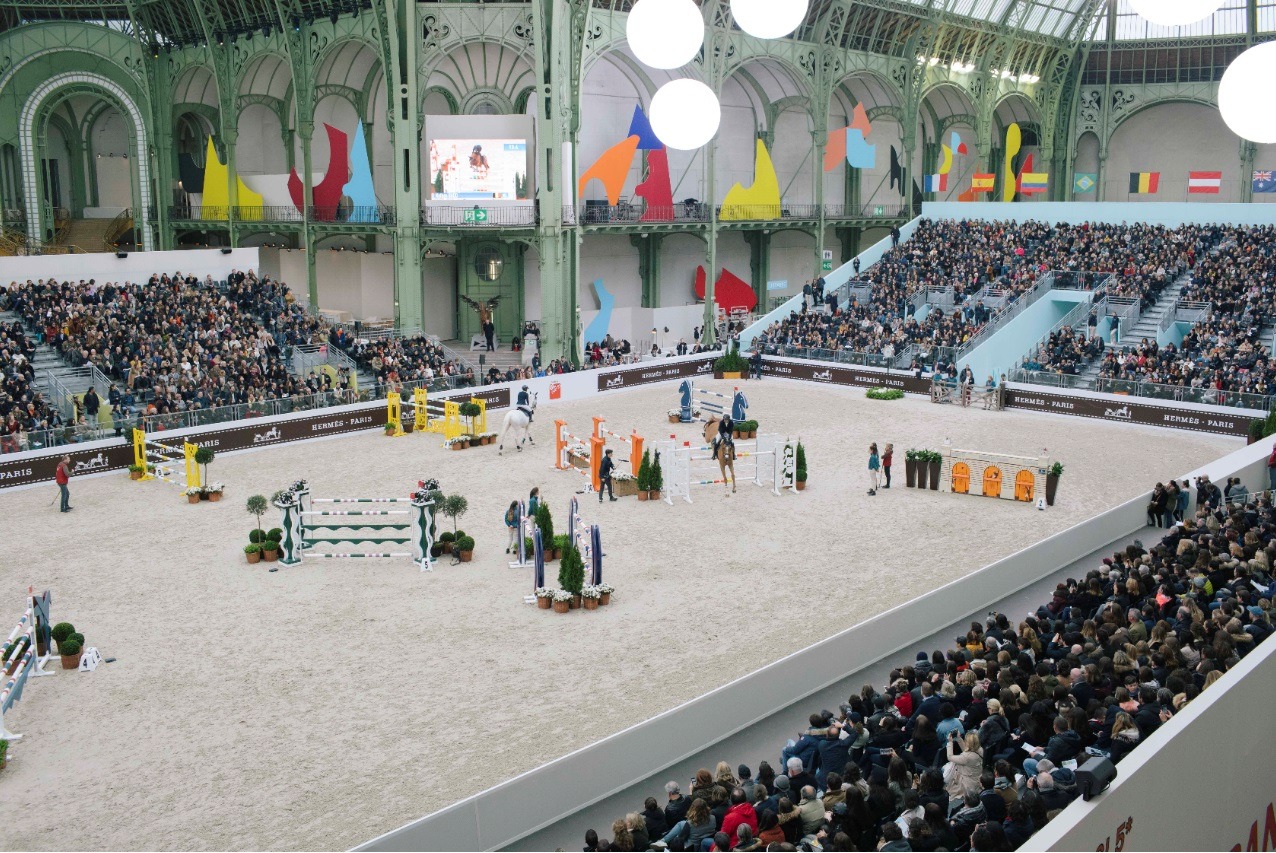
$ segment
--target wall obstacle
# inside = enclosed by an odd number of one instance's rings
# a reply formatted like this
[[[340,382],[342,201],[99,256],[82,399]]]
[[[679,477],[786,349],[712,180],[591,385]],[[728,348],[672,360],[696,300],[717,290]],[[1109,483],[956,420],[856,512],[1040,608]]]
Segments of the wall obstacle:
[[[312,498],[307,481],[300,481],[279,495],[274,505],[283,512],[282,528],[284,532],[280,562],[286,565],[298,565],[304,558],[337,559],[408,558],[423,571],[433,571],[433,559],[430,552],[434,542],[432,533],[434,505],[427,495],[438,486],[430,481],[409,498]],[[314,550],[320,545],[362,544],[407,546],[407,551],[335,552]],[[313,504],[385,504],[407,504],[407,509],[314,510]]]
[[[1045,478],[1050,463],[1046,458],[1019,456],[971,450],[952,449],[946,454],[941,472],[941,490],[959,494],[967,494],[1011,500],[1032,505],[1038,496],[1045,496]]]
[[[199,468],[195,461],[198,446],[190,442],[183,442],[180,447],[148,438],[144,430],[134,428],[133,433],[134,464],[142,468],[143,474],[140,480],[158,480],[170,483],[184,489],[201,487]],[[184,462],[184,470],[178,471],[173,465],[178,462]]]

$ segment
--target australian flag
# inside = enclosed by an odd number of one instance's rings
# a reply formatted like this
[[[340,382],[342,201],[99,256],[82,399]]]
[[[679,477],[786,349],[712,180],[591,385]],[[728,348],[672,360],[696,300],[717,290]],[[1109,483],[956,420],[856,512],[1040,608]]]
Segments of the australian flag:
[[[1276,174],[1272,171],[1261,171],[1255,170],[1253,173],[1253,193],[1276,193]]]

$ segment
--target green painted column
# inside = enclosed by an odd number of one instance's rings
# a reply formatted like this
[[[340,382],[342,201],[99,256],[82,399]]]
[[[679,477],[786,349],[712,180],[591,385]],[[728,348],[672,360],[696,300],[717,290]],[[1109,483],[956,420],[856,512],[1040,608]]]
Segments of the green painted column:
[[[421,211],[419,135],[419,98],[417,90],[418,38],[420,32],[417,3],[412,0],[375,0],[388,6],[380,17],[386,30],[383,36],[387,41],[392,68],[387,69],[387,84],[391,91],[389,118],[393,149],[396,220],[394,258],[395,323],[402,329],[425,328],[424,295],[421,258]]]
[[[320,307],[315,260],[315,234],[312,227],[313,185],[313,169],[311,147],[314,126],[312,116],[298,121],[298,133],[302,150],[302,165],[301,174],[303,189],[303,233],[307,258],[307,285],[309,304],[312,311],[318,311]]]
[[[630,235],[631,244],[638,250],[641,285],[641,308],[659,308],[660,304],[662,234]]]
[[[237,217],[238,193],[237,169],[235,152],[237,137],[237,126],[233,129],[228,126],[223,131],[223,142],[225,149],[225,160],[227,168],[228,200],[228,237],[231,248],[238,248],[238,238],[236,226]]]
[[[750,250],[751,282],[760,307],[759,313],[765,313],[767,292],[766,287],[769,278],[772,234],[768,231],[744,231],[744,236]],[[821,239],[817,252],[817,267],[822,256],[823,242]]]

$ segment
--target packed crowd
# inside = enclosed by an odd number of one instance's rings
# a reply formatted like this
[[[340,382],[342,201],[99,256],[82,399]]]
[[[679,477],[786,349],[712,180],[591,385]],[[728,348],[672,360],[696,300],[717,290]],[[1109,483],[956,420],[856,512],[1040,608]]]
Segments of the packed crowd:
[[[1078,795],[1076,768],[1095,755],[1117,764],[1272,633],[1276,522],[1269,494],[1255,499],[1229,481],[1229,496],[1202,477],[1192,512],[1187,489],[1166,504],[1155,494],[1148,514],[1171,528],[1150,550],[1137,540],[1084,575],[1058,584],[1050,601],[1016,626],[1002,613],[972,624],[948,651],[918,652],[914,661],[891,672],[886,685],[866,685],[836,711],[820,711],[778,752],[778,762],[700,769],[686,791],[676,780],[665,784],[665,802],[649,797],[642,808],[613,823],[610,841],[589,830],[584,850],[956,850],[1007,851],[1016,849]]]
[[[1263,327],[1274,320],[1273,301],[1276,295],[1276,228],[1231,228],[1218,235],[1219,247],[1201,256],[1180,294],[1180,301],[1208,303],[1210,312],[1185,334],[1180,344],[1160,346],[1155,340],[1145,339],[1138,345],[1108,352],[1100,368],[1101,376],[1114,379],[1209,390],[1244,393],[1268,396],[1276,394],[1276,367],[1269,348],[1270,340],[1262,336]]]
[[[18,322],[0,324],[0,452],[14,452],[21,449],[19,442],[22,434],[55,428],[62,425],[61,415],[35,387],[35,370],[32,362],[35,346]]]
[[[346,352],[357,364],[370,372],[379,384],[418,382],[432,383],[437,379],[443,379],[454,385],[477,385],[472,368],[466,368],[448,357],[441,344],[426,336],[399,338],[366,339],[356,337],[342,328],[336,328],[329,337],[329,343]]]
[[[1085,366],[1102,356],[1104,344],[1101,336],[1094,333],[1093,327],[1088,334],[1072,327],[1065,327],[1051,332],[1046,341],[1023,361],[1024,369],[1032,371],[1044,371],[1061,374],[1078,375]]]

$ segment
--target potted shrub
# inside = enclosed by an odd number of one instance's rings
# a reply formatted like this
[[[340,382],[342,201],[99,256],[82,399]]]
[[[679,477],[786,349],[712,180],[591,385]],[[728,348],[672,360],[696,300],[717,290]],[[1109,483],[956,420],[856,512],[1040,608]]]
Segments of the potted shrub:
[[[552,519],[552,514],[546,502],[541,502],[538,507],[535,514],[535,524],[541,533],[542,545],[543,549],[553,549],[555,541],[554,534],[554,527]]]
[[[6,739],[0,739],[0,771],[7,765],[7,752],[9,745],[9,741]]]
[[[201,482],[205,484],[209,483],[207,472],[207,466],[215,459],[215,451],[210,447],[199,446],[194,454],[194,460],[202,469],[202,475]]]
[[[905,452],[906,472],[906,486],[912,488],[917,485],[918,473],[918,459],[919,451],[910,449]]]
[[[189,503],[196,504],[200,502],[202,494],[202,489],[198,487],[190,487],[185,489],[184,493],[187,498]]]
[[[456,544],[456,548],[459,554],[459,558],[461,562],[469,562],[472,558],[472,553],[475,546],[474,538],[467,536],[458,537]]]
[[[653,463],[651,469],[650,486],[650,500],[655,501],[660,500],[663,487],[663,474],[661,465],[659,459],[659,453]]]
[[[553,610],[558,613],[566,613],[569,611],[571,602],[573,597],[571,593],[563,590],[555,590],[552,596]]]
[[[132,464],[128,466],[129,476],[131,480],[140,480],[144,475],[146,469],[146,465]],[[1261,422],[1258,422],[1260,426],[1261,431]]]
[[[555,534],[551,544],[552,558],[557,559],[561,558],[566,549],[569,547],[569,536],[566,534]]]
[[[1253,444],[1261,440],[1264,436],[1264,421],[1260,419],[1255,419],[1250,421],[1248,428],[1248,444]],[[132,466],[130,466],[130,472],[132,472]]]
[[[473,418],[479,416],[482,410],[478,404],[472,401],[468,400],[459,404],[458,408],[458,412],[461,417],[465,418],[468,426],[467,432],[472,441],[476,441],[478,437],[474,435]]]
[[[757,437],[759,425],[758,420],[748,420],[749,425],[748,438],[753,439]]]
[[[680,410],[671,410],[667,412],[668,421],[673,424],[681,423],[681,414]]]
[[[468,511],[468,501],[463,495],[455,494],[443,498],[439,508],[445,515],[452,519],[454,530],[454,547],[459,551],[459,543],[463,533],[457,529],[458,519]]]
[[[534,541],[533,537],[528,537],[524,536],[524,554],[528,555],[529,558],[534,556]]]
[[[281,543],[284,537],[282,528],[275,527],[277,528],[272,528],[266,532],[264,539]]]
[[[796,449],[795,468],[796,490],[801,491],[805,490],[807,479],[807,470],[805,450],[803,443],[799,441]]]
[[[651,471],[650,450],[644,450],[643,454],[636,477],[637,495],[639,501],[647,501],[649,496],[651,477]]]
[[[924,449],[916,451],[917,465],[917,488],[925,490],[928,486],[930,451]]]
[[[572,600],[570,606],[574,609],[579,607],[581,591],[584,585],[584,571],[583,562],[579,550],[569,545],[565,550],[562,556],[558,579],[561,588],[572,595]]]
[[[261,543],[265,538],[264,534],[261,528],[261,519],[268,508],[267,499],[262,495],[253,495],[248,498],[246,502],[246,511],[251,514],[255,515],[257,520],[257,525],[255,530],[250,532],[250,542],[255,543]]]
[[[244,546],[244,551],[246,558],[248,564],[257,564],[261,559],[262,546],[257,543],[250,543]]]
[[[595,587],[599,593],[599,606],[605,606],[609,605],[611,595],[614,591],[614,587],[607,583],[603,583]]]
[[[937,491],[939,488],[940,477],[943,460],[942,452],[928,451],[929,489]]]
[[[584,609],[589,610],[594,610],[598,608],[599,604],[600,594],[597,587],[590,585],[584,585],[581,592]]]
[[[439,535],[439,545],[442,549],[442,553],[448,554],[453,551],[456,535],[448,530]]]
[[[267,539],[260,545],[262,556],[266,562],[274,562],[278,559],[279,551],[279,542],[272,539]]]
[[[74,624],[67,622],[61,622],[54,625],[50,633],[53,640],[59,644],[75,632]]]
[[[28,635],[24,634],[5,645],[0,660],[6,662],[5,676],[12,676],[18,668],[30,644]]]
[[[535,595],[537,602],[538,609],[550,609],[553,603],[553,591],[546,587],[540,587],[535,590]]]
[[[74,635],[59,643],[59,651],[62,668],[66,670],[78,669],[83,649],[83,639],[76,639],[82,635]]]
[[[395,421],[387,421],[384,428],[386,436],[394,436],[398,430],[399,426]]]
[[[725,379],[741,379],[748,369],[747,361],[739,353],[739,343],[733,343],[728,351],[722,356],[715,360],[714,365],[715,377]]]
[[[216,502],[222,499],[224,491],[224,483],[216,482],[209,485],[206,490],[207,490],[209,497],[208,499],[212,502]]]
[[[1063,471],[1063,465],[1056,461],[1047,469],[1046,484],[1046,504],[1053,507],[1055,501],[1059,480]]]

